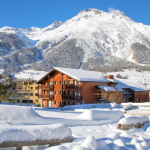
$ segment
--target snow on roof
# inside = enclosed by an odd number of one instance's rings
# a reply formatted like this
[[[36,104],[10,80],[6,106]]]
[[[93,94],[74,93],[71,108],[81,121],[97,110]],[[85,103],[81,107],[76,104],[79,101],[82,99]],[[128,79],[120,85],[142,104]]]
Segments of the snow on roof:
[[[105,91],[116,91],[113,87],[107,86],[96,86],[99,88],[104,90]]]
[[[15,74],[15,78],[19,79],[24,80],[24,79],[29,80],[30,77],[30,81],[33,80],[38,80],[42,78],[47,72],[43,71],[29,70],[23,70],[23,72],[18,72],[20,73]]]
[[[79,81],[91,81],[104,82],[109,82],[107,83],[111,82],[105,77],[104,78],[104,74],[100,72],[93,71],[89,71],[78,69],[64,68],[58,67],[54,67],[55,70],[56,68],[56,70],[61,72]]]
[[[122,89],[129,88],[133,90],[134,91],[150,91],[150,88],[148,88],[144,85],[139,83],[138,84],[136,80],[128,79],[117,79],[119,83],[115,85],[115,89],[118,91],[120,91]]]

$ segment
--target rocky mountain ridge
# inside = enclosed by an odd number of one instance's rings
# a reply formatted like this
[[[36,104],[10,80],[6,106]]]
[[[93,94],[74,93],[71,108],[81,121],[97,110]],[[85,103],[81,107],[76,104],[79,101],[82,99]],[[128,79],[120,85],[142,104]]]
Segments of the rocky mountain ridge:
[[[118,10],[107,12],[95,9],[89,9],[82,11],[74,17],[70,19],[65,22],[55,22],[49,26],[45,28],[41,28],[33,27],[25,29],[18,28],[6,27],[0,28],[0,68],[4,68],[6,73],[10,73],[17,72],[23,69],[29,69],[31,68],[39,70],[44,70],[48,71],[55,66],[63,67],[78,68],[86,69],[91,70],[98,70],[101,68],[105,68],[118,67],[123,68],[130,67],[149,66],[150,64],[149,53],[150,55],[150,26],[145,25],[141,23],[134,22],[131,18],[127,17],[124,13]]]

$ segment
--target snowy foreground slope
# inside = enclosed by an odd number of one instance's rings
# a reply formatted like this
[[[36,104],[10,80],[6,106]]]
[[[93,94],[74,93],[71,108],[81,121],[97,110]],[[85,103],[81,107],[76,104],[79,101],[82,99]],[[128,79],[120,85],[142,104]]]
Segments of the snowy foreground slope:
[[[17,128],[23,127],[27,130],[31,131],[30,127],[36,128],[37,125],[40,129],[44,124],[44,127],[47,123],[49,127],[57,123],[62,123],[67,125],[72,130],[73,142],[71,143],[62,144],[57,146],[46,148],[46,145],[41,146],[37,146],[23,147],[24,150],[83,150],[98,150],[102,149],[111,150],[145,150],[150,148],[150,124],[144,124],[143,128],[137,129],[133,129],[126,131],[117,129],[117,124],[119,121],[121,116],[123,116],[122,109],[124,109],[119,106],[115,105],[105,105],[107,106],[102,105],[101,108],[95,104],[95,108],[89,108],[84,105],[84,107],[79,109],[72,109],[72,111],[68,111],[57,109],[35,108],[30,107],[16,106],[0,105],[0,128],[3,129],[3,128],[8,129],[13,126],[14,128],[12,139],[15,140],[14,132],[17,132]],[[146,108],[147,112],[150,112],[150,108]],[[43,139],[42,135],[46,135],[46,133],[40,135]],[[4,138],[2,134],[1,140]],[[8,140],[10,135],[8,135],[7,138]],[[113,112],[110,114],[111,110]],[[100,113],[100,115],[97,114]],[[119,112],[120,116],[118,114]],[[129,115],[124,115],[127,116]],[[11,149],[6,149],[9,150]],[[117,117],[118,116],[118,120]]]
[[[38,69],[44,67],[48,70],[55,66],[77,68],[89,69],[94,67],[96,69],[106,66],[118,66],[118,62],[121,67],[130,66],[146,65],[150,65],[149,57],[150,43],[150,26],[145,25],[141,23],[134,22],[131,18],[127,17],[123,12],[117,10],[110,12],[105,12],[100,10],[94,9],[91,9],[82,11],[78,14],[65,22],[55,22],[49,26],[44,28],[31,27],[26,29],[7,27],[0,28],[0,67],[5,69],[8,72],[13,71],[11,72],[18,71],[22,68],[29,68],[33,67]]]

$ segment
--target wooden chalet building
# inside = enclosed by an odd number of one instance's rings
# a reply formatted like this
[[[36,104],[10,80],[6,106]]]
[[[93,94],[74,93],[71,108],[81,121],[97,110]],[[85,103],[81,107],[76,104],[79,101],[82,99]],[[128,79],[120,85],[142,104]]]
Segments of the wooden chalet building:
[[[113,83],[106,78],[113,78],[109,75],[106,77],[104,77],[103,73],[100,72],[90,71],[75,69],[66,68],[54,67],[53,69],[38,81],[37,82],[39,84],[39,92],[41,89],[41,93],[39,93],[39,97],[41,100],[41,106],[44,107],[62,107],[66,105],[87,104],[92,103],[96,103],[101,102],[101,100],[97,93],[98,93],[99,89],[98,90],[97,86],[110,86],[114,87],[114,83]]]
[[[124,97],[124,102],[132,102],[137,103],[150,102],[150,89],[146,87],[146,86],[128,79],[129,80],[123,79],[118,79],[117,82],[118,82],[115,86],[115,90],[118,91],[122,92]]]
[[[103,73],[94,71],[89,71],[77,69],[54,67],[54,68],[39,80],[37,81],[38,85],[39,93],[38,98],[41,99],[41,106],[44,107],[62,107],[68,105],[87,104],[94,103],[98,103],[105,102],[104,96],[103,95],[108,93],[106,92],[114,92],[118,91],[122,93],[124,98],[124,102],[149,102],[149,91],[144,89],[141,89],[126,85],[127,84],[123,84],[118,80],[114,79],[114,75],[104,75]]]

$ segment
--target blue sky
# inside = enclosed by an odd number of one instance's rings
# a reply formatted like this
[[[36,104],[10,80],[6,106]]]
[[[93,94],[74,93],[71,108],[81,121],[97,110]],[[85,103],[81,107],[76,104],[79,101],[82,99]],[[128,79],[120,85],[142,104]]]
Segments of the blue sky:
[[[55,21],[63,21],[63,22],[73,17],[77,14],[82,10],[90,8],[94,8],[108,12],[108,8],[119,9],[119,10],[124,12],[127,16],[133,19],[134,21],[143,23],[147,25],[150,25],[150,0],[0,0],[0,28],[6,26],[14,27],[19,28],[24,28],[31,27],[33,26],[42,28],[47,26],[51,24]]]

